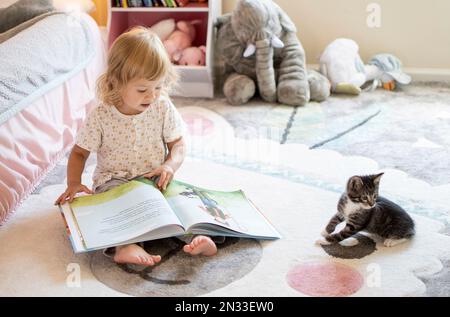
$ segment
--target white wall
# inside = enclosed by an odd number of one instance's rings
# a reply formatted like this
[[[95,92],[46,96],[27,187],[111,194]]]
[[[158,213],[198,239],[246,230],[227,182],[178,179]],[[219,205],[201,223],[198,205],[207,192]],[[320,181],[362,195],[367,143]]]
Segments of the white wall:
[[[405,67],[414,72],[427,72],[450,76],[450,0],[315,0],[274,0],[277,4],[287,12],[298,28],[298,36],[306,51],[308,64],[316,64],[318,57],[326,45],[336,38],[345,37],[354,39],[360,46],[361,57],[366,61],[376,53],[387,52],[397,55],[402,61]],[[367,24],[368,15],[367,6],[372,3],[379,4],[381,11],[380,28],[370,28]],[[223,0],[223,13],[231,12],[238,0]]]

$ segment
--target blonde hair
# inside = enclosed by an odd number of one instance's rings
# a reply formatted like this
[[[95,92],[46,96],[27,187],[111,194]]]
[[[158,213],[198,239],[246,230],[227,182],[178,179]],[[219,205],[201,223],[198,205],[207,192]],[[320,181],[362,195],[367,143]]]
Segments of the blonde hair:
[[[100,76],[97,81],[97,96],[100,102],[111,105],[117,105],[121,104],[122,100],[120,93],[120,89],[134,79],[145,79],[151,81],[159,80],[163,78],[162,92],[168,94],[170,90],[176,83],[178,79],[178,75],[173,66],[162,42],[155,34],[145,27],[135,27],[121,35],[115,40],[108,54],[107,69],[106,73]]]

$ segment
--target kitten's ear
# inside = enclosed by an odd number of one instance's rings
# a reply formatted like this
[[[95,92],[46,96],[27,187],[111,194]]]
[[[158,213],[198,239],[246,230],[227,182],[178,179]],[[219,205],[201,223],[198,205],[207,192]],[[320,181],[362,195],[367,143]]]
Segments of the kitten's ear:
[[[381,177],[384,173],[379,173],[381,174],[374,175],[372,176],[373,182],[375,185],[379,185]]]
[[[362,179],[358,176],[354,176],[350,178],[347,185],[347,191],[350,192],[357,192],[363,187],[363,183]]]

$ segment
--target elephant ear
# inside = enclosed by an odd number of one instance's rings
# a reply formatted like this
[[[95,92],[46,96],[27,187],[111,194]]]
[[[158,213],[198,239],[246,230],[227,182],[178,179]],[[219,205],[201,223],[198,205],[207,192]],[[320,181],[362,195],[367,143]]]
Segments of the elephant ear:
[[[222,22],[217,31],[217,50],[224,59],[227,64],[232,65],[236,65],[241,61],[244,49],[246,49],[241,44],[235,34],[232,27],[231,22],[231,14],[228,19],[220,21]]]
[[[297,29],[295,25],[289,17],[277,4],[273,3],[273,4],[275,8],[278,13],[279,20],[282,27],[285,32],[297,32]]]

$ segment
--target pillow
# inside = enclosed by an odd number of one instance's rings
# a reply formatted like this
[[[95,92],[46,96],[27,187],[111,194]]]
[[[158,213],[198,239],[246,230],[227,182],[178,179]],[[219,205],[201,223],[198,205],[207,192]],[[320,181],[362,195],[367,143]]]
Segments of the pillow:
[[[84,12],[88,13],[94,11],[95,7],[95,5],[92,0],[53,0],[53,6],[54,6],[56,10],[66,12]]]
[[[44,13],[48,12],[53,10],[52,1],[50,0],[20,0],[15,2],[11,5],[7,7],[0,10],[0,34],[24,22]]]
[[[0,34],[0,44],[13,37],[24,30],[31,26],[37,22],[51,15],[59,14],[63,14],[56,11],[51,11],[53,12],[48,12],[35,17],[20,24],[12,28],[5,32],[1,33]]]

